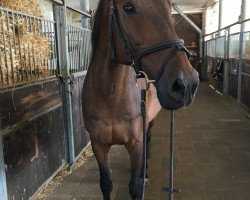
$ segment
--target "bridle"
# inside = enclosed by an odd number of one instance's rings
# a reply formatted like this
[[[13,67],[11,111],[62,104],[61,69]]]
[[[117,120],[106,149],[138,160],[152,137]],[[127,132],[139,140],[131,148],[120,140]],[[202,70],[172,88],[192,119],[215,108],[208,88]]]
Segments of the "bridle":
[[[166,41],[141,49],[137,54],[133,54],[134,47],[132,43],[128,37],[123,27],[118,15],[116,6],[114,0],[110,0],[109,26],[109,39],[111,47],[111,56],[114,61],[117,57],[116,52],[116,47],[114,41],[114,29],[116,30],[122,42],[122,44],[130,62],[130,64],[134,69],[137,75],[137,78],[144,78],[146,83],[146,88],[141,90],[141,110],[143,121],[143,158],[141,178],[142,178],[143,190],[142,199],[144,199],[145,184],[146,168],[146,153],[147,139],[146,104],[146,92],[149,88],[149,84],[155,82],[156,88],[160,79],[166,67],[169,62],[178,51],[183,51],[187,53],[188,59],[191,55],[190,52],[185,48],[183,39],[178,39],[174,40]],[[148,77],[141,67],[141,62],[142,58],[150,54],[171,48],[171,50],[166,56],[154,81],[149,80]],[[171,114],[170,144],[170,173],[169,180],[170,178],[170,183],[169,187],[163,190],[169,192],[169,199],[172,200],[173,198],[173,193],[180,190],[173,188],[173,118],[174,120],[173,110],[171,110]]]
[[[143,71],[141,67],[141,61],[143,57],[150,54],[161,51],[162,50],[171,48],[172,50],[167,55],[164,60],[162,64],[154,82],[155,82],[157,88],[157,86],[159,81],[165,69],[165,68],[169,62],[177,52],[181,50],[182,51],[186,52],[187,56],[190,57],[190,52],[185,48],[183,39],[179,39],[167,41],[164,41],[158,44],[152,45],[152,46],[141,49],[137,54],[133,54],[134,46],[128,37],[123,27],[118,15],[116,6],[114,0],[110,0],[109,26],[109,39],[111,47],[111,56],[114,61],[117,57],[116,53],[116,49],[114,41],[114,32],[112,31],[116,30],[122,42],[122,44],[130,62],[130,64],[134,69],[137,75],[139,76],[143,76],[146,74],[141,72],[143,72]]]

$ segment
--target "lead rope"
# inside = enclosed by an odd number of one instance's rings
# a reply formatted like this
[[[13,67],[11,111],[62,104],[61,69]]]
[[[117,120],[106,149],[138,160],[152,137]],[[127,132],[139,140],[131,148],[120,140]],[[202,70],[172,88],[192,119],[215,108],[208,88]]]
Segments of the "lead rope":
[[[139,71],[139,72],[136,76],[136,85],[139,90],[140,90],[141,94],[140,105],[141,103],[141,113],[143,121],[143,146],[142,159],[143,157],[141,172],[142,193],[142,200],[144,200],[145,185],[146,171],[147,152],[147,133],[146,108],[146,93],[149,88],[150,83],[153,83],[154,81],[148,79],[148,77],[145,72],[141,71]],[[141,78],[143,78],[145,81],[145,88],[140,88],[140,87],[137,81],[137,80]]]
[[[180,193],[180,190],[175,188],[174,187],[173,181],[174,169],[174,137],[174,112],[171,108],[170,115],[170,157],[169,162],[170,160],[169,169],[170,167],[169,176],[169,187],[165,188],[163,188],[163,192],[164,191],[169,193],[168,198],[168,200],[173,200],[174,193]]]
[[[143,187],[142,200],[144,200],[145,185],[146,171],[146,160],[147,142],[147,135],[146,112],[146,90],[144,89],[142,90],[141,91],[141,110],[143,121],[143,157],[142,172],[141,177],[142,175],[142,183]]]

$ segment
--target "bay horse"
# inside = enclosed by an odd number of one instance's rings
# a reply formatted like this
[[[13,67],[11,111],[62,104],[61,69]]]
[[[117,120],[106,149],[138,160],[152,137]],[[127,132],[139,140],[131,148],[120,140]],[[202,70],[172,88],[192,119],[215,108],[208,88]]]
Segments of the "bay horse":
[[[184,46],[183,40],[179,39],[174,29],[171,18],[171,12],[172,4],[171,0],[100,0],[94,19],[94,25],[92,35],[92,57],[84,83],[83,90],[82,102],[84,122],[87,130],[89,132],[93,151],[99,166],[100,174],[100,185],[104,200],[110,200],[110,196],[112,189],[111,173],[109,167],[109,152],[112,145],[124,145],[130,155],[131,163],[131,176],[129,186],[129,192],[132,199],[142,199],[143,188],[141,179],[142,161],[142,152],[143,128],[142,117],[140,107],[140,92],[137,87],[136,74],[143,70],[149,78],[157,81],[150,85],[146,98],[147,128],[148,135],[150,132],[150,128],[155,117],[162,108],[175,110],[192,103],[199,83],[198,74],[191,65],[188,59],[188,53]]]

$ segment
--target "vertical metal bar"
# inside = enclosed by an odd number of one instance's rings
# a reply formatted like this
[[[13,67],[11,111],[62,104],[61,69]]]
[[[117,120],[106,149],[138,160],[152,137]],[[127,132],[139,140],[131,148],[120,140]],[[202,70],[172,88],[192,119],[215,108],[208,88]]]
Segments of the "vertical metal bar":
[[[75,44],[75,40],[76,36],[75,27],[72,27],[72,66],[73,68],[72,73],[75,73],[75,59],[76,61],[75,56],[76,48]]]
[[[88,36],[87,32],[85,29],[84,40],[84,68],[87,69],[87,43],[88,39],[87,41]]]
[[[69,58],[69,69],[71,72],[72,68],[72,57],[71,59],[72,55],[71,51],[72,53],[71,42],[71,26],[67,26],[66,30],[67,28],[67,32],[68,38],[67,36],[68,41],[67,50]]]
[[[83,33],[82,35],[83,31],[84,30],[80,30],[79,46],[79,63],[80,71],[83,71],[82,58],[82,54],[83,50],[82,52],[83,48]]]
[[[3,200],[8,200],[7,193],[7,192],[6,175],[4,159],[3,149],[2,138],[4,136],[0,135],[0,199]],[[1,127],[1,120],[0,122],[0,129]]]
[[[173,167],[174,157],[173,152],[174,154],[174,141],[173,143],[174,137],[173,133],[174,131],[174,112],[172,109],[170,112],[170,158],[169,162],[170,160],[170,164],[169,168],[170,166],[169,179],[169,200],[173,200],[173,194],[174,190],[173,181],[173,172],[174,168]]]
[[[241,86],[242,88],[242,70],[243,60],[242,62],[243,56],[243,51],[244,35],[244,27],[245,29],[244,23],[241,23],[240,32],[239,50],[239,58],[238,75],[238,89],[237,100],[240,104],[241,101],[242,93]],[[242,0],[241,11],[241,21],[244,20],[244,19],[246,15],[246,0]]]
[[[51,52],[49,56],[50,62],[50,67],[49,71],[50,69],[49,74],[52,75],[53,73],[53,61],[54,63],[53,58],[51,55],[53,55],[53,40],[52,31],[52,27],[51,23],[53,22],[49,22],[50,32],[50,48]]]
[[[2,35],[3,43],[4,55],[4,59],[6,71],[5,75],[6,73],[6,84],[9,84],[9,74],[8,63],[7,50],[5,38],[4,22],[2,22]],[[4,13],[1,9],[1,14],[3,17],[3,13]]]
[[[59,68],[58,61],[59,56],[58,53],[58,47],[56,37],[58,35],[57,32],[57,23],[54,22],[53,24],[54,34],[54,38],[53,36],[54,42],[54,55],[53,53],[55,61],[54,62],[55,66],[54,67],[54,74],[55,76],[58,72],[58,66]]]
[[[9,13],[7,12],[6,13],[7,30],[8,33],[7,34],[9,45],[9,51],[10,61],[11,73],[10,75],[12,79],[12,83],[15,83],[14,72],[13,57],[12,50],[11,37],[9,17]]]
[[[49,27],[49,22],[48,21],[44,21],[45,24],[46,22],[46,34],[45,36],[48,42],[49,39],[49,32],[50,34],[49,30],[50,32]],[[47,69],[47,72],[45,72],[49,74],[50,73],[49,66],[48,55],[46,55],[45,59],[44,57],[44,62]]]
[[[72,39],[73,47],[72,61],[73,63],[73,73],[77,72],[76,71],[76,53],[77,49],[76,44],[76,39],[77,31],[76,27],[72,27],[73,35]]]
[[[77,61],[77,56],[78,48],[77,44],[78,46],[78,36],[77,38],[78,34],[78,28],[75,27],[75,45],[74,43],[75,50],[75,54],[74,58],[75,62],[75,74],[78,70]]]
[[[220,30],[222,27],[222,12],[223,4],[223,0],[219,0],[219,11],[218,26],[218,30]],[[221,36],[220,32],[219,32],[219,36]]]
[[[3,67],[4,67],[2,63],[2,47],[0,47],[0,64],[1,68],[0,66],[1,78],[1,84],[3,87],[4,83],[4,72]],[[1,19],[0,24],[0,30],[4,29],[3,28],[3,25],[2,12],[0,12],[0,21]],[[1,35],[0,35],[1,38],[3,36]]]
[[[80,72],[80,41],[81,43],[80,36],[81,30],[82,29],[78,28],[77,33],[77,72]]]
[[[60,51],[58,53],[60,54],[59,59],[59,65],[60,69],[64,76],[66,81],[63,83],[63,88],[65,89],[63,93],[64,104],[64,108],[66,121],[65,127],[67,146],[66,144],[67,159],[69,164],[73,164],[75,160],[74,138],[73,121],[73,113],[72,100],[71,81],[67,78],[70,76],[69,65],[68,43],[67,36],[67,28],[66,15],[67,11],[65,3],[63,6],[54,6],[54,16],[58,27],[57,30],[57,34],[58,43]]]
[[[18,40],[18,46],[19,50],[18,48],[19,54],[19,58],[20,62],[19,60],[20,65],[20,69],[18,70],[21,70],[21,74],[20,81],[23,81],[24,79],[24,73],[22,61],[22,51],[21,46],[20,33],[20,29],[19,22],[18,18],[19,14],[17,14],[17,24],[18,34],[17,33]]]
[[[174,112],[171,108],[170,115],[170,147],[169,152],[170,150],[169,167],[169,187],[167,188],[163,188],[163,191],[165,191],[169,193],[168,198],[169,200],[173,200],[174,194],[175,192],[179,193],[181,191],[178,189],[174,188],[174,180],[173,182],[174,174]]]
[[[228,94],[228,81],[229,71],[228,56],[229,42],[228,44],[229,38],[229,29],[226,29],[225,31],[224,48],[224,61],[223,82],[223,93],[226,97]]]

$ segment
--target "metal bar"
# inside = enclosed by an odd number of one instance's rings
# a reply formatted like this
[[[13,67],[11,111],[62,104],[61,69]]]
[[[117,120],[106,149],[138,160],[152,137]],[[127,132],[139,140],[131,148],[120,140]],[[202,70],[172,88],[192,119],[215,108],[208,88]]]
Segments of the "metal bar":
[[[92,17],[89,13],[85,12],[82,10],[81,10],[69,5],[65,6],[69,9],[74,11],[85,16],[86,17],[91,18]]]
[[[37,19],[45,21],[54,22],[56,21],[45,19],[44,18],[35,16],[20,12],[16,11],[14,11],[10,9],[4,7],[4,8],[0,6],[0,10],[3,11],[12,13],[12,12],[19,15],[26,17],[30,17],[36,19]]]
[[[86,12],[89,13],[90,9],[89,2],[89,0],[81,0],[80,3],[81,9]],[[81,15],[81,23],[82,27],[87,28],[89,28],[89,25],[90,19],[86,18],[86,16]]]
[[[170,166],[169,179],[169,200],[173,200],[173,195],[174,185],[173,180],[174,172],[173,174],[174,169],[173,165],[174,161],[174,141],[173,143],[174,137],[173,133],[174,131],[174,112],[172,109],[170,112],[170,160],[169,158],[170,163],[169,168]]]
[[[3,135],[1,133],[0,138],[0,199],[3,200],[8,200],[7,192],[6,175],[4,159],[3,147],[2,140]],[[1,127],[1,120],[0,122],[0,129]]]
[[[87,43],[87,39],[88,37],[87,32],[85,32],[84,37],[84,68],[87,69],[87,50],[88,48]]]
[[[52,54],[53,52],[53,42],[52,27],[52,23],[49,23],[50,35],[50,49],[52,53],[50,53],[49,58],[50,62],[50,66],[49,73],[51,76],[53,73],[53,61],[54,63],[52,56],[50,56],[54,54]]]
[[[55,3],[61,4],[62,6],[63,2],[62,0],[61,0],[49,0]]]
[[[171,108],[170,113],[170,140],[169,138],[170,145],[169,149],[170,153],[169,164],[169,187],[165,188],[163,188],[163,192],[164,191],[169,193],[168,198],[169,200],[173,200],[174,196],[174,193],[178,193],[181,191],[178,189],[174,188],[174,180],[173,182],[174,174],[174,112]]]
[[[57,25],[56,23],[52,24],[54,25],[53,29],[54,27],[54,55],[53,53],[56,62],[54,62],[55,66],[54,71],[54,75],[58,73],[59,72],[58,68],[59,66],[58,59],[59,61],[58,57],[59,58],[58,50],[57,37],[56,39],[57,33]]]
[[[197,26],[194,24],[196,23],[194,23],[183,13],[177,5],[178,4],[174,3],[172,5],[173,7],[177,12],[178,13],[193,27],[199,34],[202,34],[202,30]]]
[[[245,29],[244,23],[241,23],[240,37],[239,44],[239,57],[238,74],[238,89],[237,100],[240,104],[241,100],[242,92],[241,90],[242,84],[242,74],[243,60],[242,62],[243,56],[243,50],[244,36],[243,31],[244,33],[244,27]],[[246,14],[246,0],[242,0],[241,11],[241,20],[244,20],[244,18]]]
[[[21,77],[20,78],[22,82],[24,79],[23,80],[24,76],[23,65],[21,61],[22,60],[22,56],[21,43],[20,36],[20,32],[19,30],[17,35],[18,39],[18,46],[19,50],[18,48],[19,52],[19,56],[18,54],[20,62],[20,69],[18,70],[21,70]],[[20,25],[19,27],[19,22],[18,18],[19,14],[17,14],[17,29],[19,29]]]
[[[49,41],[50,33],[49,26],[49,22],[46,22],[46,37]],[[49,66],[49,60],[47,59],[46,58],[48,58],[48,55],[46,55],[44,60],[45,65],[47,68],[47,73],[50,73]]]
[[[250,77],[250,74],[243,72],[242,71],[242,75],[249,77]]]
[[[225,49],[224,54],[224,63],[223,80],[223,93],[226,97],[228,94],[228,84],[229,76],[228,78],[229,74],[229,64],[227,58],[228,60],[229,54],[229,30],[231,29],[227,29],[227,33],[225,34],[224,49]]]
[[[82,57],[83,47],[83,32],[84,31],[80,30],[80,36],[79,51],[79,63],[80,71],[83,71],[83,65],[82,62],[83,64],[82,60],[83,61]]]
[[[73,35],[72,39],[73,47],[72,59],[73,63],[73,72],[74,74],[77,70],[76,67],[77,55],[76,56],[77,49],[77,45],[76,47],[77,43],[77,29],[76,27],[72,27]]]
[[[4,85],[4,78],[3,73],[4,73],[3,69],[2,60],[2,48],[4,47],[0,46],[0,64],[1,68],[0,66],[1,78],[1,84]],[[2,12],[0,12],[0,13],[0,20],[1,18],[0,25],[0,29],[3,30],[2,14]],[[1,34],[0,36],[1,38]]]
[[[182,17],[197,31],[200,35],[199,42],[199,55],[200,59],[203,58],[203,38],[202,34],[203,34],[202,30],[191,20],[186,16],[188,15],[185,15],[177,5],[178,4],[174,3],[172,5],[173,7],[180,15]]]
[[[77,72],[81,71],[80,70],[80,46],[81,40],[80,33],[81,35],[81,30],[78,29],[77,34],[77,38],[78,36],[77,41]]]
[[[4,58],[6,70],[6,83],[9,84],[9,76],[8,61],[7,52],[8,50],[6,46],[5,35],[4,24],[2,21],[2,32],[3,44],[4,54]],[[3,18],[3,13],[1,10],[1,15]]]
[[[58,24],[57,31],[58,44],[60,44],[60,50],[62,50],[57,53],[60,53],[59,60],[59,66],[62,73],[65,78],[66,81],[62,83],[63,85],[61,86],[65,89],[63,92],[64,109],[65,113],[65,128],[67,145],[66,149],[67,155],[67,160],[69,164],[73,164],[75,160],[74,136],[73,121],[73,112],[72,114],[73,109],[72,102],[71,81],[68,77],[70,76],[69,65],[68,41],[67,38],[67,26],[66,17],[67,9],[65,5],[63,6],[54,6],[54,17]]]
[[[223,0],[219,0],[219,12],[218,25],[218,29],[219,31],[222,27],[222,7],[223,9],[222,4]]]
[[[224,31],[222,30],[228,29],[234,26],[242,23],[246,23],[246,22],[250,21],[250,18],[247,19],[243,20],[242,20],[234,23],[225,27],[224,27],[221,29],[213,32],[205,35],[205,36],[209,36],[219,32],[220,31]]]

